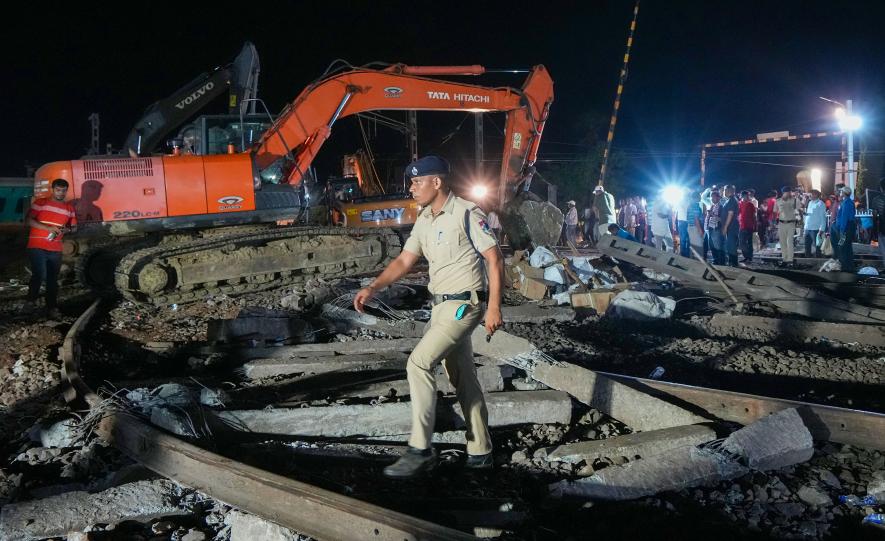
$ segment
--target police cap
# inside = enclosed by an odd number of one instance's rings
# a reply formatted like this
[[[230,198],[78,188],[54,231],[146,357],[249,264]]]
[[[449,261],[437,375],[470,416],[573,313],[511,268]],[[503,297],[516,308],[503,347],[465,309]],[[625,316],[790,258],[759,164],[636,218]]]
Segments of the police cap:
[[[409,179],[416,177],[431,175],[440,175],[444,176],[450,174],[450,167],[448,162],[442,157],[435,155],[428,155],[414,161],[407,166],[405,170],[405,177]]]

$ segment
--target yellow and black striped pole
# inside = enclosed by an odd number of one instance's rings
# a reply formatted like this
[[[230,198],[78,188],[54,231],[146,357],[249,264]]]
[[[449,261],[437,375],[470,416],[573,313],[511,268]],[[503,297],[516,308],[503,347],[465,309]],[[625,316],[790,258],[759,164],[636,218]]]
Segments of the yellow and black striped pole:
[[[606,176],[607,162],[610,153],[620,105],[621,97],[628,72],[627,69],[637,21],[640,0],[636,0],[632,20],[629,31],[626,50],[623,61],[623,65],[620,74],[612,116],[611,116],[609,129],[602,161],[598,185],[603,185]]]
[[[701,150],[700,175],[700,185],[704,187],[706,170],[705,163],[707,156],[707,149],[711,149],[753,144],[814,139],[817,138],[845,135],[843,131],[827,131],[823,132],[819,132],[796,135],[781,135],[763,138],[748,139],[709,143],[703,144]]]

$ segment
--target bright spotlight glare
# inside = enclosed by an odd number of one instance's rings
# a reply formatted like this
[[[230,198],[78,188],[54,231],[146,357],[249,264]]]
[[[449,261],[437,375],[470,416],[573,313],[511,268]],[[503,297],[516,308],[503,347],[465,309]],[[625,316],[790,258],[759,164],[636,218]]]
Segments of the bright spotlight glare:
[[[855,131],[861,128],[862,124],[862,120],[860,116],[854,115],[844,115],[839,120],[839,126],[842,131]]]
[[[483,198],[487,195],[488,191],[487,187],[483,185],[477,185],[473,186],[471,190],[471,195],[475,198],[479,199]]]
[[[834,112],[835,116],[838,120],[842,120],[846,115],[846,112],[844,108],[840,107],[836,108]]]
[[[684,193],[684,189],[676,185],[667,185],[662,191],[662,199],[668,204],[672,206],[676,205],[683,199]]]
[[[812,189],[821,190],[821,185],[822,171],[817,168],[813,168],[810,173]]]

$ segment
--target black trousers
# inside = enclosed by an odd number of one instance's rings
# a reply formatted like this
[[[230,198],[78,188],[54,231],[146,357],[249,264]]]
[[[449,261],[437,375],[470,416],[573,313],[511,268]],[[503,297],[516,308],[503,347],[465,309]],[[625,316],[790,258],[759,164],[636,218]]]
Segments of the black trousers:
[[[804,256],[808,258],[812,257],[812,246],[816,247],[815,248],[815,257],[819,258],[822,257],[820,246],[816,246],[816,238],[819,231],[805,230],[804,235]]]
[[[56,252],[33,248],[27,249],[32,275],[29,285],[29,291],[27,299],[30,301],[36,301],[39,295],[41,285],[45,280],[46,286],[46,295],[45,293],[46,307],[49,309],[55,308],[57,303],[58,283],[58,278],[61,265],[62,256],[61,252]]]
[[[747,230],[741,230],[739,233],[739,244],[745,261],[752,261],[753,255],[753,238],[756,232]]]

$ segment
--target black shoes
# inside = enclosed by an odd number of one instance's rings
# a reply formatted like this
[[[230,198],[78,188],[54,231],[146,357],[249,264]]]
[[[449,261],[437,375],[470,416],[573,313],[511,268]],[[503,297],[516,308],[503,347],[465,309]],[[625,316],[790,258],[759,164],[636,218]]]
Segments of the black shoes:
[[[492,469],[494,465],[492,452],[481,455],[467,455],[467,458],[464,467],[468,469],[481,470]]]
[[[384,468],[383,475],[390,478],[399,479],[410,479],[433,470],[437,464],[437,453],[435,449],[420,450],[410,446],[406,452],[394,463]],[[491,470],[494,465],[492,452],[481,455],[468,455],[464,465],[464,469],[477,470]]]
[[[383,473],[386,477],[398,479],[409,479],[430,471],[436,466],[437,460],[437,454],[435,449],[431,449],[421,450],[410,446],[406,452],[394,463],[384,468]]]

